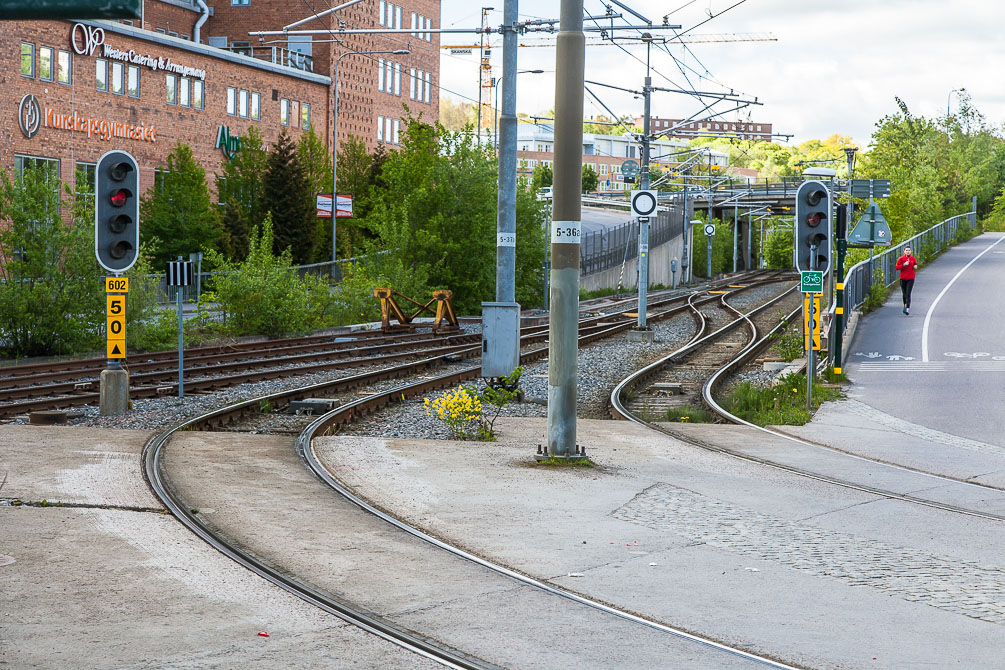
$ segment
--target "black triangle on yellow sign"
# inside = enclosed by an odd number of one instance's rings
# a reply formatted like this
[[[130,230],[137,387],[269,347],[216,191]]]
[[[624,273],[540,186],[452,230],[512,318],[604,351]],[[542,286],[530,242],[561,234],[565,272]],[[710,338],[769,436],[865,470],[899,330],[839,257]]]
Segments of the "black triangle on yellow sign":
[[[126,351],[125,340],[107,340],[107,353],[106,358],[111,359],[124,359],[126,356]]]

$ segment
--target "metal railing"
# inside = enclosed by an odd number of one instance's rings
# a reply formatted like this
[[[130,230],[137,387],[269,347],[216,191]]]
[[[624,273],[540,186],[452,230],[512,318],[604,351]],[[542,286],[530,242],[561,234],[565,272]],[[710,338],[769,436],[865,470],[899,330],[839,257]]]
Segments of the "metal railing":
[[[581,253],[580,271],[583,276],[621,266],[625,261],[636,258],[638,254],[638,230],[636,222],[629,222],[619,226],[592,232],[583,236],[580,249]],[[680,198],[670,204],[669,210],[659,212],[658,216],[650,223],[649,247],[655,247],[671,240],[675,236],[682,236],[684,228],[684,208]]]
[[[198,302],[199,294],[207,289],[207,283],[220,274],[219,272],[194,272],[193,285],[186,287],[169,287],[166,283],[166,278],[164,274],[152,274],[147,277],[157,280],[157,294],[160,298],[159,302],[163,305],[173,304],[176,300],[177,290],[181,290],[184,302]],[[332,285],[338,284],[342,279],[346,269],[368,260],[366,256],[324,262],[295,266],[291,268],[302,278],[308,275],[318,276],[330,280]],[[377,253],[386,255],[387,251],[382,251]]]
[[[250,44],[239,44],[226,47],[231,52],[271,62],[276,65],[280,65],[307,72],[313,72],[313,57],[287,48],[272,46],[254,46]]]
[[[846,271],[845,283],[845,295],[848,305],[852,308],[858,308],[864,303],[875,280],[879,280],[885,288],[893,284],[899,276],[895,268],[896,260],[902,254],[904,247],[910,246],[921,261],[926,261],[951,245],[961,225],[968,225],[971,230],[976,227],[976,212],[972,211],[945,220],[865,261],[859,262]]]

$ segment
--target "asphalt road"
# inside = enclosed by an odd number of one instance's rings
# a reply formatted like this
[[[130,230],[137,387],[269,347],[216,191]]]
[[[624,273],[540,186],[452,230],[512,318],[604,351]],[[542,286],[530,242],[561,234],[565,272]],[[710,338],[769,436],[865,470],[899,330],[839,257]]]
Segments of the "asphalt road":
[[[855,384],[851,397],[909,422],[962,437],[1004,446],[1005,404],[1005,234],[987,233],[950,249],[929,264],[920,266],[913,292],[911,314],[903,315],[899,284],[881,309],[865,316],[846,355],[846,369]]]
[[[629,210],[625,209],[622,211],[583,206],[582,211],[582,232],[586,234],[596,231],[619,226],[630,221],[630,215]]]

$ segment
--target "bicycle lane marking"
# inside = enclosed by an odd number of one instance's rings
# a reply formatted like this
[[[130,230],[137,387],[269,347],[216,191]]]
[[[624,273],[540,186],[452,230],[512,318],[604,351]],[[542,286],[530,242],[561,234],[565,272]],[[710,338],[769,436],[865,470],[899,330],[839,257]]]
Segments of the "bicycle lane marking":
[[[922,362],[929,362],[928,345],[930,325],[933,313],[939,302],[949,289],[965,271],[979,259],[1004,240],[1005,236],[1001,236],[997,240],[976,256],[959,271],[946,285],[941,291],[931,305],[926,314],[922,334]]]

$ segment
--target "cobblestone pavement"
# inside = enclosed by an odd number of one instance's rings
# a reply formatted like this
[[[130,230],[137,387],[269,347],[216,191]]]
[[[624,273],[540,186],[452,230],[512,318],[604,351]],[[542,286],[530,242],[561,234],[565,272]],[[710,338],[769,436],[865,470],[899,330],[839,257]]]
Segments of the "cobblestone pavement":
[[[772,562],[816,576],[835,578],[854,586],[868,586],[890,595],[993,623],[1005,623],[1005,572],[1002,568],[947,558],[849,534],[835,532],[757,512],[661,482],[649,488],[612,514],[616,518],[650,528],[670,532],[727,551]]]

